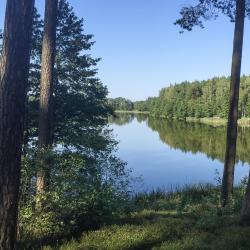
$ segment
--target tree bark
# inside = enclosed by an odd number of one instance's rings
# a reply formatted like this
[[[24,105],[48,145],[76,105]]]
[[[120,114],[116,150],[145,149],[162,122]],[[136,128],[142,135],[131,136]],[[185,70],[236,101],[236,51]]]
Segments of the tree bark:
[[[241,220],[242,224],[249,225],[250,225],[250,172],[249,175],[248,182],[246,190],[245,198],[243,202],[243,205],[241,213]]]
[[[4,29],[3,45],[0,62],[0,250],[11,250],[15,248],[18,204],[18,197],[20,181],[21,155],[22,148],[25,108],[26,86],[27,86],[29,65],[32,28],[32,24],[34,5],[34,0],[7,0]]]
[[[234,172],[236,151],[237,133],[238,108],[239,92],[240,81],[241,67],[242,55],[243,41],[244,31],[245,9],[245,0],[236,0],[236,16],[235,23],[234,40],[233,49],[232,64],[231,73],[230,96],[229,111],[228,115],[227,132],[226,150],[225,157],[225,161],[223,177],[221,193],[221,203],[223,207],[227,204],[233,192]]]
[[[54,67],[55,59],[56,37],[57,14],[58,4],[58,0],[46,0],[45,7],[45,18],[43,43],[42,52],[42,58],[40,92],[40,100],[39,123],[39,150],[47,149],[52,143],[51,139],[52,135],[51,117],[52,111],[53,85]],[[48,172],[48,168],[46,162],[42,156],[40,160],[39,166],[40,168],[37,173],[37,193],[45,193]]]

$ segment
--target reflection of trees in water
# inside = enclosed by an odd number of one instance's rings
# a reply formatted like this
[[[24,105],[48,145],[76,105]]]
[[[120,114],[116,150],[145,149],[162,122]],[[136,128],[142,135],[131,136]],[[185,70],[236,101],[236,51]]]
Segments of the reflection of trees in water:
[[[123,113],[116,113],[112,116],[109,116],[108,119],[108,123],[111,124],[119,125],[120,126],[125,125],[133,121],[134,117],[134,115],[133,114]]]
[[[147,125],[154,131],[158,132],[161,141],[167,144],[174,149],[179,149],[184,152],[199,153],[197,152],[205,153],[209,158],[224,161],[224,157],[226,141],[226,127],[222,126],[216,127],[199,123],[195,123],[173,120],[154,118],[144,114],[139,114],[117,113],[115,116],[109,117],[109,123],[119,125],[125,125],[131,122],[135,119],[139,122],[143,122],[147,121]],[[239,161],[250,163],[250,128],[243,127],[239,127],[238,130],[237,155],[237,161]]]
[[[136,114],[135,117],[137,120],[137,122],[142,123],[140,122],[144,122],[148,120],[148,115],[146,114]]]
[[[158,132],[161,140],[173,148],[183,150],[181,151],[186,152],[199,153],[197,152],[205,153],[209,158],[216,159],[222,161],[224,160],[226,132],[226,126],[214,127],[209,125],[197,123],[191,123],[172,120],[160,119],[155,119],[150,117],[148,122],[148,126],[154,131]],[[238,131],[239,133],[237,147],[237,161],[241,160],[239,161],[250,163],[250,128],[245,128],[239,127]]]
[[[148,119],[148,115],[142,114],[124,113],[115,113],[114,115],[109,117],[108,120],[109,124],[113,124],[118,125],[120,126],[125,125],[131,122],[135,119],[140,123],[146,121]]]

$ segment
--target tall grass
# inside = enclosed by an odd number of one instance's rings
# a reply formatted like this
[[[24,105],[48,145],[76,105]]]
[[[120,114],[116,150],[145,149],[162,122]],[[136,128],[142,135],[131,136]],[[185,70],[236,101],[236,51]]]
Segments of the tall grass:
[[[219,192],[219,188],[211,184],[198,184],[194,185],[186,185],[172,189],[167,191],[163,189],[158,188],[149,192],[143,192],[139,193],[134,196],[134,203],[137,210],[146,209],[163,210],[179,209],[183,207],[188,204],[193,204],[201,202],[205,197],[211,197]]]
[[[103,227],[98,230],[89,232],[84,232],[80,239],[68,241],[56,247],[48,247],[43,249],[49,250],[54,249],[58,250],[85,249],[122,250],[137,249],[174,249],[178,250],[187,249],[243,249],[250,249],[250,228],[241,227],[239,223],[239,211],[240,211],[246,183],[242,182],[235,190],[231,205],[222,210],[220,206],[220,187],[208,184],[187,185],[167,191],[163,189],[158,189],[147,192],[139,193],[130,199],[134,210],[130,215],[121,216],[121,219],[112,225]],[[230,235],[231,231],[234,235]]]

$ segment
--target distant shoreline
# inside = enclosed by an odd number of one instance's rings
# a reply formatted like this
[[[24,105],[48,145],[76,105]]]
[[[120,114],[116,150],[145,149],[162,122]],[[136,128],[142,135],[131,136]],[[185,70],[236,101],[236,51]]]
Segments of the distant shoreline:
[[[200,123],[217,126],[226,126],[227,122],[227,119],[216,117],[208,117],[198,118],[192,117],[188,117],[182,120],[189,122],[195,122]],[[141,114],[150,115],[150,112],[146,111],[138,111],[134,110],[130,111],[122,110],[116,110],[115,113],[120,113],[137,114]],[[238,120],[238,125],[241,126],[250,126],[250,118],[242,118]],[[169,118],[162,116],[155,116],[153,117],[158,118],[169,119]],[[175,119],[177,118],[173,118],[171,119]],[[179,120],[181,121],[180,118]]]
[[[150,113],[147,111],[139,111],[133,110],[129,111],[123,110],[117,110],[113,112],[118,113],[123,113],[138,114],[145,114],[149,115]]]
[[[227,119],[219,118],[210,118],[206,117],[202,118],[197,118],[187,117],[186,120],[188,122],[197,122],[206,124],[211,125],[226,126],[227,124]],[[250,118],[240,118],[242,119],[238,119],[238,125],[241,126],[250,126]]]

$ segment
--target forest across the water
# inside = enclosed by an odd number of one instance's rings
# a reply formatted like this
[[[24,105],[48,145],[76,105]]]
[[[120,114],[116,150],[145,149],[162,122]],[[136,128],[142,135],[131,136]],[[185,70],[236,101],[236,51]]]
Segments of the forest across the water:
[[[198,0],[191,6],[173,1],[110,1],[36,0],[1,0],[0,10],[5,10],[5,14],[0,12],[0,250],[32,249],[51,250],[91,249],[102,250],[166,250],[201,249],[250,250],[250,179],[243,175],[236,184],[237,173],[235,169],[240,161],[245,166],[250,164],[250,128],[238,127],[238,120],[250,126],[250,76],[243,75],[250,69],[241,71],[245,19],[250,19],[250,0]],[[182,75],[182,79],[199,78],[203,75],[227,75],[229,71],[220,67],[211,73],[208,69],[215,61],[215,54],[224,59],[220,64],[227,67],[228,59],[219,53],[222,46],[217,43],[214,51],[205,40],[200,59],[192,59],[197,50],[191,51],[191,43],[184,42],[167,23],[178,25],[182,34],[184,30],[190,31],[196,26],[204,27],[203,22],[216,19],[220,15],[226,15],[230,21],[235,23],[230,77],[217,77],[204,81],[184,82],[163,88],[157,97],[150,97],[146,100],[133,102],[124,98],[108,99],[109,90],[115,95],[114,87],[119,85],[119,92],[132,98],[145,96],[141,91],[149,78],[161,75],[162,79],[171,79],[166,69],[174,73],[172,80],[176,81]],[[137,166],[146,172],[148,163],[158,175],[156,182],[157,186],[149,190],[138,191],[135,186],[139,178],[134,173],[137,168],[130,168],[129,162],[119,154],[123,141],[137,160]],[[199,161],[199,154],[224,165],[222,177],[218,169],[215,174],[215,182],[198,179],[191,183],[179,182],[182,173],[190,177],[204,168],[204,161]],[[146,113],[150,115],[137,117],[140,127],[131,122],[131,129],[119,142],[115,132],[115,126],[133,120],[133,116],[123,116],[119,121],[115,111]],[[227,123],[227,127],[218,127],[178,120],[201,120],[202,118]],[[160,188],[160,175],[168,186],[175,182],[182,184],[169,189]],[[181,163],[175,160],[183,156],[182,151],[194,154],[191,161],[184,157]],[[162,168],[176,173],[167,180]],[[99,47],[92,51],[95,40],[88,29],[96,35]],[[145,78],[141,87],[133,86],[135,80]],[[135,144],[128,139],[137,135],[141,144]],[[208,62],[203,72],[198,67],[201,62]],[[162,45],[166,43],[177,47],[167,47],[164,55]],[[185,69],[191,61],[197,63],[196,67]],[[204,52],[214,53],[210,62]],[[187,171],[189,164],[196,165],[194,171]],[[223,25],[223,39],[227,37],[224,20]],[[184,58],[188,59],[184,66],[178,65]],[[163,82],[155,78],[150,87],[155,87],[154,82]],[[99,72],[100,55],[104,58]],[[154,156],[152,165],[147,156]],[[165,156],[162,166],[159,155]],[[174,149],[178,149],[179,154],[174,154]],[[174,60],[168,56],[173,52]],[[143,150],[142,158],[138,149]],[[166,32],[167,40],[162,39]],[[173,60],[177,63],[174,70]],[[179,51],[181,43],[184,49]],[[190,56],[183,55],[190,51]],[[151,60],[154,54],[158,57]],[[156,135],[158,140],[153,144]]]
[[[230,77],[215,77],[209,80],[189,82],[187,81],[177,84],[171,85],[160,90],[158,97],[150,97],[145,100],[132,102],[133,101],[120,97],[108,100],[113,110],[124,111],[147,112],[151,115],[158,117],[175,118],[179,119],[202,118],[218,118],[225,119],[227,118],[229,103]],[[239,118],[250,118],[250,76],[243,75],[241,78],[239,101]]]

